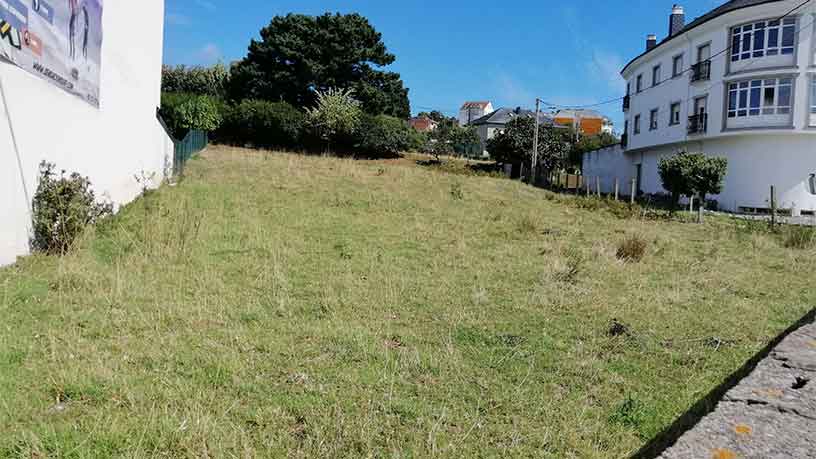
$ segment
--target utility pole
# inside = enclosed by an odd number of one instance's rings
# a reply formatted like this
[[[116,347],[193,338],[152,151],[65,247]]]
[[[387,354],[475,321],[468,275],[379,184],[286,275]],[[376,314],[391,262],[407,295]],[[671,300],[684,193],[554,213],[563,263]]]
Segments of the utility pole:
[[[540,106],[541,100],[538,98],[536,98],[535,123],[535,128],[533,142],[532,160],[531,175],[529,183],[535,185],[537,174],[538,152],[539,140]]]

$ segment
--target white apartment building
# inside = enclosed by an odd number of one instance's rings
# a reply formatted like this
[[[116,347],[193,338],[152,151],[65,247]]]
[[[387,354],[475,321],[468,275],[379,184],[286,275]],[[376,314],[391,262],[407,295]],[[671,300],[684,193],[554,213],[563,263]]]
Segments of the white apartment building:
[[[816,1],[790,0],[732,0],[686,24],[683,8],[675,5],[670,16],[668,37],[658,43],[654,34],[648,37],[646,51],[629,62],[621,72],[628,88],[624,102],[625,122],[621,158],[611,154],[600,155],[616,165],[607,174],[636,178],[638,190],[647,193],[664,192],[658,172],[658,159],[685,151],[727,157],[729,164],[723,192],[715,198],[722,209],[736,212],[769,208],[770,186],[777,187],[779,207],[802,210],[806,213],[816,212],[815,178],[816,167]],[[597,162],[599,154],[585,158]]]

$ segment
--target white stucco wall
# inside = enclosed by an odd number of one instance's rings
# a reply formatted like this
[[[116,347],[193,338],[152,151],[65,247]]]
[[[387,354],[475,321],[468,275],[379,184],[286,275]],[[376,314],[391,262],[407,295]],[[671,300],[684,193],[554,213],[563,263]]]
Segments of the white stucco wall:
[[[718,200],[720,209],[737,212],[744,208],[768,209],[771,185],[777,188],[778,207],[784,209],[795,207],[803,211],[816,211],[816,195],[811,194],[808,183],[810,174],[816,173],[816,147],[812,136],[790,133],[735,135],[691,143],[682,145],[688,152],[724,157],[728,160],[728,169],[724,182],[723,193],[708,198]],[[637,164],[642,165],[641,190],[646,193],[665,193],[658,171],[658,164],[661,158],[675,155],[681,151],[681,145],[670,145],[633,152],[623,152],[619,148],[602,150],[585,154],[583,159],[584,173],[594,185],[594,176],[602,176],[602,191],[607,192],[615,177],[626,177],[627,181],[635,177]],[[779,145],[784,145],[784,151],[780,150]]]
[[[630,157],[624,155],[620,145],[605,148],[584,154],[582,168],[582,173],[594,192],[596,187],[596,178],[600,178],[600,183],[601,193],[610,194],[614,193],[614,188],[616,180],[618,181],[620,195],[626,195],[630,194],[630,185],[634,172],[634,165]]]
[[[156,118],[156,108],[160,102],[164,0],[106,1],[103,16],[104,39],[102,49],[101,106],[98,110],[52,85],[8,63],[0,62],[0,76],[8,101],[8,107],[3,107],[0,100],[0,192],[4,198],[0,202],[0,265],[11,263],[19,256],[27,253],[30,228],[29,199],[36,189],[39,163],[44,160],[56,164],[59,169],[78,172],[89,177],[97,194],[121,206],[135,198],[141,190],[133,175],[156,173],[156,182],[161,181],[166,162],[172,162],[172,144]],[[13,146],[5,108],[9,113],[20,151],[19,165]]]

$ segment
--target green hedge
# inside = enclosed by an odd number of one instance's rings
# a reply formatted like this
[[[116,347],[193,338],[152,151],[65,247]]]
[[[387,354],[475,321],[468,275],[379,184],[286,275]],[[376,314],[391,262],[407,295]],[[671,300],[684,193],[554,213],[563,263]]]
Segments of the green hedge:
[[[275,148],[298,149],[302,147],[306,121],[305,114],[288,103],[282,102],[270,102],[255,100],[246,100],[227,109],[221,127],[215,134],[216,141],[240,145],[250,144],[255,147],[264,148]]]

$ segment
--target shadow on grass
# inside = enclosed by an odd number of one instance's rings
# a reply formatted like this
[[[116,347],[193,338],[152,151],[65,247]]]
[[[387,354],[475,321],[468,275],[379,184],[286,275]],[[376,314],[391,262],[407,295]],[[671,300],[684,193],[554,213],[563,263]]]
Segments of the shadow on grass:
[[[421,167],[448,173],[464,175],[483,176],[489,176],[506,178],[500,165],[495,163],[485,162],[469,162],[457,160],[449,160],[429,159],[427,160],[417,160],[416,164]]]
[[[773,340],[758,353],[732,374],[721,384],[696,403],[670,426],[658,435],[632,456],[632,459],[654,459],[676,443],[678,439],[691,429],[703,418],[713,412],[726,393],[736,386],[751,373],[761,361],[768,357],[773,350],[789,335],[802,327],[816,321],[816,308],[807,314]]]

